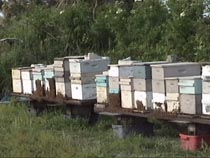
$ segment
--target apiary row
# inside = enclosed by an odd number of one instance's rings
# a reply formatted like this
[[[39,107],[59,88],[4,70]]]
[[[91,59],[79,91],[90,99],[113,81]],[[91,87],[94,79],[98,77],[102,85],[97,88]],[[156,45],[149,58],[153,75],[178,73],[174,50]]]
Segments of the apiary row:
[[[54,97],[58,96],[65,98],[83,100],[87,100],[96,99],[96,90],[95,75],[100,74],[104,71],[108,70],[108,64],[110,64],[110,59],[107,57],[101,57],[94,54],[90,53],[85,56],[69,56],[61,58],[54,58],[54,65],[43,65],[39,64],[35,65],[31,65],[30,67],[20,68],[16,68],[12,69],[13,91],[15,93],[31,94],[29,95],[35,94],[39,90],[44,88],[45,89],[44,93],[50,92],[54,91],[55,93]]]
[[[112,65],[108,66],[110,67],[108,71],[101,75],[96,75],[97,103],[104,103],[113,108],[119,107],[129,109],[137,109],[142,111],[147,110],[155,110],[167,112],[175,112],[189,114],[210,114],[210,66],[207,65],[202,67],[199,63],[193,62],[168,63],[164,61],[160,62],[144,62],[130,61],[122,64]]]

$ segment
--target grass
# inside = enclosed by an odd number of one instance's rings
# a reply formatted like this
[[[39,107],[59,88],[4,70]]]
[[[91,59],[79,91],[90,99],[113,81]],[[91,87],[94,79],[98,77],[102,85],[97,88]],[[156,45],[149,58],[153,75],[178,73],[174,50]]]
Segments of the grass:
[[[91,158],[92,157],[190,157],[201,156],[199,157],[210,155],[210,149],[206,147],[202,151],[192,152],[183,151],[180,147],[180,143],[178,137],[160,136],[150,137],[150,138],[137,135],[130,136],[124,139],[118,139],[114,137],[111,128],[112,120],[103,120],[99,122],[94,126],[90,126],[86,120],[78,119],[67,119],[60,113],[47,113],[38,117],[30,115],[27,111],[26,107],[17,105],[4,105],[0,107],[0,157],[78,157],[76,158],[85,157]]]

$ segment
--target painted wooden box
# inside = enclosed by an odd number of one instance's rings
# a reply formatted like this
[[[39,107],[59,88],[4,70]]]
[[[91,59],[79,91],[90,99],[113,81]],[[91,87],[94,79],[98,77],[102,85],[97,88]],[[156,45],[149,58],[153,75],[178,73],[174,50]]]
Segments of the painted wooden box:
[[[178,82],[180,93],[183,94],[201,94],[202,92],[202,81],[200,77],[200,76],[198,77],[183,77],[179,79],[179,84]]]
[[[205,80],[210,80],[210,65],[206,65],[202,67],[202,79]]]
[[[72,92],[72,97],[73,99],[82,100],[88,100],[95,99],[97,98],[96,93],[96,84],[73,84],[72,82],[71,86]]]
[[[178,82],[179,82],[178,78],[165,78],[166,86],[166,93],[179,93],[179,89]]]
[[[108,103],[108,88],[106,87],[96,87],[97,95],[97,103]]]
[[[33,85],[34,87],[33,82],[32,80],[22,80],[23,92],[25,94],[32,94],[34,90]]]
[[[134,86],[134,90],[137,91],[141,91],[148,92],[152,91],[152,80],[150,79],[146,79],[134,78],[133,80],[134,84],[133,82]]]
[[[150,92],[139,91],[135,91],[134,94],[134,107],[138,109],[138,105],[139,106],[143,105],[146,110],[152,109],[153,108],[152,105],[152,94],[151,90]]]
[[[119,85],[119,78],[117,77],[109,77],[109,88],[112,89],[119,89],[120,88]]]
[[[210,115],[210,103],[206,104],[208,103],[203,103],[202,106],[202,114],[206,115]]]
[[[22,93],[23,91],[22,84],[22,80],[20,79],[12,79],[12,84],[13,92],[16,93]]]
[[[193,62],[181,62],[179,63],[173,63],[163,64],[151,65],[152,67],[152,78],[155,79],[162,79],[170,77],[178,77],[189,76],[193,76],[200,75],[201,73],[201,65],[199,63]]]
[[[206,94],[210,94],[210,82],[208,81],[203,80],[202,91],[202,93]]]
[[[70,72],[73,73],[85,73],[102,72],[108,70],[108,65],[110,64],[110,60],[111,59],[103,57],[105,58],[101,59],[94,59],[86,60],[76,59],[73,61],[72,59],[70,62]]]
[[[201,111],[202,106],[201,101],[202,95],[198,94],[181,94],[180,97],[180,110],[181,108],[180,112],[188,114],[201,114],[201,113],[202,109]]]
[[[121,104],[122,108],[124,108],[133,109],[134,107],[134,92],[132,91],[121,91]]]
[[[180,112],[180,102],[178,101],[172,100],[168,100],[166,101],[167,107],[167,112],[173,112],[171,113],[175,112],[174,113]]]
[[[71,82],[68,80],[63,79],[65,78],[55,78],[55,85],[56,91],[56,95],[61,96],[68,98],[72,98],[71,86]]]
[[[165,95],[166,91],[166,87],[165,80],[152,80],[152,91],[155,93],[164,93]]]

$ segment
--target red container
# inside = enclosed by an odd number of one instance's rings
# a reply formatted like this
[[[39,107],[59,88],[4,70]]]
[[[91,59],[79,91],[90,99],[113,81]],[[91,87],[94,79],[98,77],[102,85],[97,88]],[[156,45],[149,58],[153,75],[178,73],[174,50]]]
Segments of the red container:
[[[187,150],[194,151],[200,149],[203,143],[206,143],[209,147],[210,145],[210,135],[205,135],[201,136],[203,135],[199,136],[191,135],[179,134],[181,142],[181,145],[183,150]]]

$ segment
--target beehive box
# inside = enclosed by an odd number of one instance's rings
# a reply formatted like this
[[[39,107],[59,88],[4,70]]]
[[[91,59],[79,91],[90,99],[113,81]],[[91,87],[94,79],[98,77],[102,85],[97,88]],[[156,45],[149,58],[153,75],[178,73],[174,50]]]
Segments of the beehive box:
[[[73,84],[72,82],[71,87],[72,93],[72,97],[73,99],[84,100],[89,100],[98,98],[96,96],[96,84]]]
[[[109,65],[109,68],[108,73],[109,77],[112,77],[119,78],[120,73],[119,72],[119,65]]]
[[[180,93],[166,93],[166,100],[175,101],[179,101],[180,95]]]
[[[22,80],[23,92],[25,94],[32,94],[34,90],[33,85],[33,84],[32,80]]]
[[[201,73],[201,65],[199,63],[191,62],[184,62],[180,63],[173,63],[163,64],[151,65],[152,67],[152,78],[155,79],[163,80],[164,78],[175,77],[192,76],[200,75]]]
[[[119,83],[119,78],[117,77],[109,77],[109,88],[112,89],[119,89],[120,88]]]
[[[138,62],[132,64],[133,66],[133,77],[137,78],[146,79],[152,79],[152,74],[151,65],[161,64],[165,63],[169,63],[166,61],[159,61],[155,62],[140,62],[136,63]]]
[[[178,84],[179,82],[178,78],[174,77],[175,78],[165,78],[166,88],[166,93],[179,93],[179,88]]]
[[[204,81],[203,79],[203,81],[202,85],[203,83],[202,88],[202,93],[206,94],[210,94],[210,82],[208,81]]]
[[[36,91],[37,87],[36,86],[36,80],[40,80],[41,81],[41,85],[43,85],[44,80],[44,76],[43,71],[42,69],[33,69],[32,72],[32,76],[33,80],[32,78],[33,86],[34,91]]]
[[[141,91],[148,92],[152,91],[152,80],[150,79],[146,79],[134,78],[133,81],[134,86],[133,84],[133,86],[135,91]]]
[[[178,82],[180,93],[183,94],[201,94],[202,92],[202,81],[200,76],[194,76],[192,77],[183,77],[179,78],[179,84]]]
[[[122,108],[124,108],[133,109],[134,107],[134,91],[121,91],[121,104]]]
[[[198,94],[197,95],[195,94],[181,94],[180,97],[180,109],[182,110],[179,110],[183,113],[190,114],[201,114],[201,113],[202,109],[201,111],[202,106],[201,101],[202,96]]]
[[[109,93],[112,94],[119,94],[120,93],[120,89],[115,88],[117,89],[113,88],[109,88]]]
[[[210,115],[210,103],[206,104],[208,103],[202,103],[202,114],[206,115]]]
[[[202,79],[205,80],[210,80],[210,65],[206,65],[202,67]]]
[[[22,93],[23,92],[22,81],[21,79],[12,79],[12,85],[14,94],[15,93]]]
[[[154,93],[153,91],[153,95],[152,93],[153,97],[152,102],[155,103],[153,102],[161,103],[165,103],[166,99],[166,97],[164,93]]]
[[[21,72],[21,79],[24,80],[32,80],[33,79],[32,72],[32,68],[27,68],[29,69],[22,69]]]
[[[178,101],[172,100],[168,100],[166,101],[167,107],[167,112],[180,112],[180,102]]]
[[[106,103],[104,104],[108,103],[108,88],[106,87],[96,87],[97,95],[97,103]]]
[[[72,85],[73,84],[94,84],[95,82],[95,76],[91,76],[89,77],[70,77]]]
[[[150,91],[151,92],[136,91],[134,93],[134,107],[138,109],[138,105],[139,106],[143,105],[146,110],[154,108],[152,106],[152,92]]]
[[[153,93],[161,93],[165,94],[166,92],[166,87],[165,80],[152,80],[152,89]]]
[[[207,94],[203,93],[202,96],[202,103],[206,104],[210,104],[210,94]]]
[[[55,78],[55,85],[56,91],[56,95],[61,96],[68,98],[71,98],[72,97],[71,86],[71,82],[68,80],[63,79],[65,78]]]
[[[119,84],[120,82],[120,87],[121,91],[134,91],[134,84],[132,76],[131,78],[126,79],[122,79],[121,77]]]
[[[68,62],[70,62],[70,72],[73,73],[87,73],[102,72],[108,70],[108,66],[110,63],[110,59],[106,57],[104,57],[100,59],[94,59],[86,60],[78,59],[72,60],[72,59]]]

